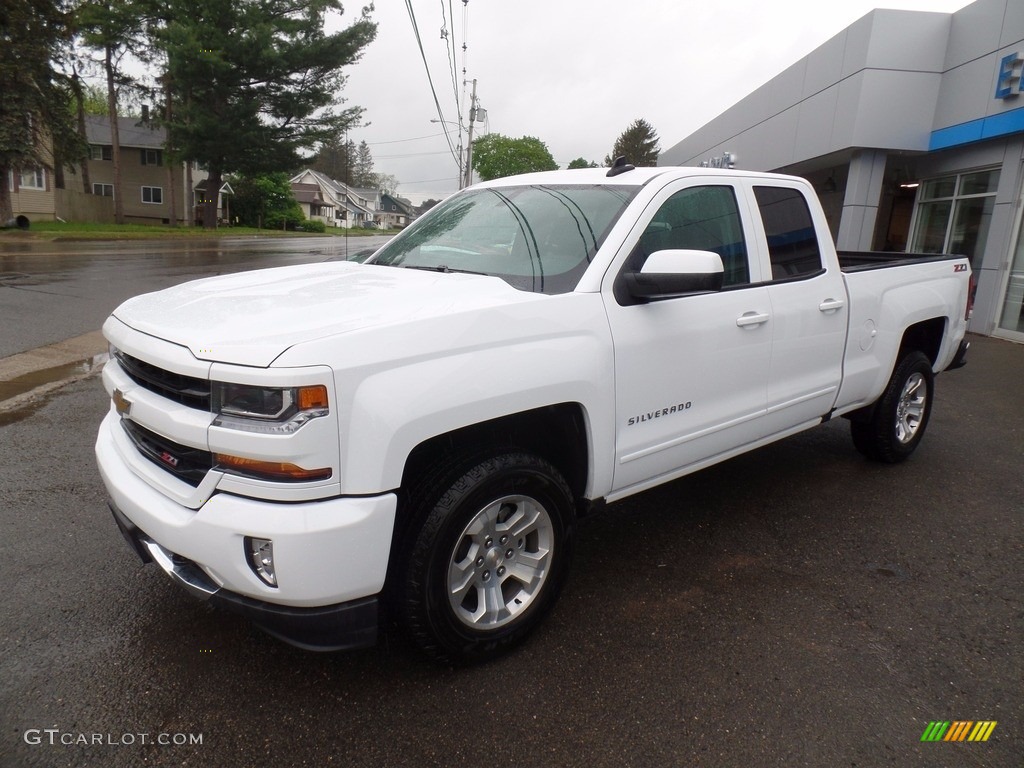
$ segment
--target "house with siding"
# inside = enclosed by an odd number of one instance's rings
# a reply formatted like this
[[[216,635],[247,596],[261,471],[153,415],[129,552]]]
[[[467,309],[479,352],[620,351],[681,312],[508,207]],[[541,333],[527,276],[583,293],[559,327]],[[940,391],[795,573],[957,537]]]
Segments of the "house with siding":
[[[23,216],[31,220],[54,220],[56,211],[55,197],[56,193],[52,170],[44,166],[39,166],[17,171],[10,171],[8,175],[8,189],[10,190],[13,213],[15,217]]]
[[[328,227],[347,228],[376,225],[376,212],[366,195],[366,191],[357,190],[318,171],[311,169],[306,169],[290,180],[290,186],[306,217],[312,220],[322,220]]]
[[[169,165],[165,154],[166,130],[133,117],[120,117],[118,121],[121,162],[121,191],[125,220],[131,223],[170,224],[172,193],[175,201],[175,218],[180,225],[196,223],[196,207],[202,203],[207,173],[195,164],[175,163]],[[24,215],[31,220],[62,220],[114,222],[113,200],[115,195],[112,142],[109,117],[89,115],[85,117],[86,138],[89,145],[89,155],[85,165],[89,189],[82,189],[85,176],[80,169],[70,167],[71,174],[55,175],[52,163],[12,172],[8,178],[14,216]],[[230,188],[225,185],[220,191],[218,202],[219,218],[227,219],[226,201]]]
[[[380,215],[383,228],[390,229],[402,229],[409,225],[416,217],[416,213],[411,201],[386,193],[381,194]]]
[[[121,191],[125,220],[132,223],[170,224],[171,196],[175,198],[175,212],[178,223],[194,223],[197,201],[196,186],[205,181],[207,174],[193,164],[177,163],[169,164],[165,152],[166,130],[133,117],[122,117],[117,119],[121,156]],[[111,130],[109,118],[102,116],[86,116],[86,134],[90,149],[88,167],[93,195],[111,197],[115,194]]]

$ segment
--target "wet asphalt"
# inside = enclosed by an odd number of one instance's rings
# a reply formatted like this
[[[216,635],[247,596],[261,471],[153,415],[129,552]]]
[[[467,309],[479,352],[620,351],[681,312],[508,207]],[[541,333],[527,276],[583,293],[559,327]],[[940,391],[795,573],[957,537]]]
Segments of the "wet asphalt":
[[[625,501],[582,523],[569,584],[550,618],[523,647],[494,663],[466,669],[441,668],[425,661],[393,632],[371,650],[321,655],[294,650],[256,631],[242,619],[199,603],[133,556],[111,520],[92,454],[95,431],[108,405],[95,375],[51,392],[0,427],[0,576],[0,766],[23,766],[990,766],[1024,766],[1024,346],[976,336],[967,368],[938,376],[936,406],[924,442],[909,462],[893,467],[867,463],[854,450],[842,419]],[[985,743],[922,743],[921,734],[932,720],[998,721]]]

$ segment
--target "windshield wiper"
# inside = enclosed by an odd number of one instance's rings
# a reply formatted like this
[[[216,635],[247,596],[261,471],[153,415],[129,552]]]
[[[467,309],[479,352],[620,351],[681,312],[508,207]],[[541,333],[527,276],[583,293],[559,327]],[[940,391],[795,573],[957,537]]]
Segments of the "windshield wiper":
[[[446,265],[406,265],[402,264],[403,268],[437,272],[449,274],[454,273],[481,275],[487,276],[488,273],[481,272],[463,269],[451,268]]]

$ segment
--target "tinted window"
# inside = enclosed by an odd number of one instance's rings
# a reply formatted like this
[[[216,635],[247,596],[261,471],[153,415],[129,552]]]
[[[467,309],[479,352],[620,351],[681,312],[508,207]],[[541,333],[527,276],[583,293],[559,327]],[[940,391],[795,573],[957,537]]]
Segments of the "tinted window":
[[[606,234],[636,192],[636,188],[618,185],[600,186],[560,186],[499,187],[469,191],[455,196],[435,208],[383,248],[373,260],[374,264],[411,268],[475,272],[499,277],[519,289],[550,294],[572,291],[603,241]]]
[[[657,212],[646,229],[632,255],[631,268],[637,271],[653,252],[670,249],[687,249],[716,252],[722,259],[724,271],[723,285],[741,285],[749,282],[747,252],[734,192],[730,186],[704,186],[684,189],[672,195]]]
[[[806,201],[797,189],[774,187],[755,187],[755,193],[768,242],[773,279],[777,280],[805,276],[819,272],[822,267],[816,232]]]

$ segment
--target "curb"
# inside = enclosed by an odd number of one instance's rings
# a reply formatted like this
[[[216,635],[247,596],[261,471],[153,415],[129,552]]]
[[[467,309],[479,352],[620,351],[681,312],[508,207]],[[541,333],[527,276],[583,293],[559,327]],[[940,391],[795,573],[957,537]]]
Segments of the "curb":
[[[66,385],[95,375],[100,372],[108,357],[106,341],[100,331],[93,331],[77,337],[0,359],[0,414],[20,410]]]

